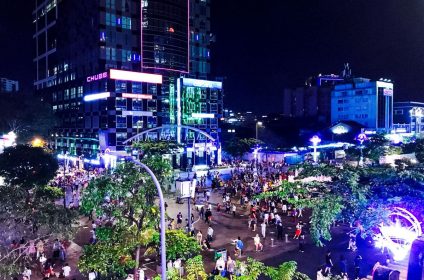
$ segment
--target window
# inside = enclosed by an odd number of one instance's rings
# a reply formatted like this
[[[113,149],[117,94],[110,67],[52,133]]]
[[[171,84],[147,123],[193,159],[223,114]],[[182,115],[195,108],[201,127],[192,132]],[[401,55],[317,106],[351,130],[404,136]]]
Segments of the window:
[[[343,107],[338,107],[338,111],[340,112],[343,111]]]
[[[78,95],[78,97],[82,97],[83,95],[83,86],[79,86],[77,91]]]
[[[403,115],[403,110],[401,109],[396,109],[395,111],[394,109],[394,114],[397,115]]]
[[[218,111],[218,104],[214,103],[210,104],[210,112],[213,113],[217,113]]]
[[[122,133],[122,132],[120,133],[116,133],[116,139],[118,142],[122,142],[126,140],[127,140],[127,133]]]
[[[127,120],[125,116],[116,116],[116,128],[126,128],[127,126]]]
[[[142,93],[142,84],[138,82],[133,82],[132,85],[132,93]]]
[[[127,108],[127,100],[128,99],[124,98],[117,97],[116,100],[116,110],[126,110]]]
[[[140,116],[133,116],[132,122],[133,124],[133,128],[142,129],[144,126],[144,122],[142,118],[144,117]]]
[[[76,97],[76,88],[71,88],[70,98],[73,99],[77,98]]]
[[[155,112],[157,110],[156,101],[157,100],[148,100],[147,105],[147,110],[153,112]]]
[[[64,92],[64,100],[68,100],[70,96],[69,93],[69,89],[66,89]]]
[[[132,103],[133,102],[132,106],[133,105],[132,107],[133,111],[142,111],[143,107],[142,104],[142,100],[139,100],[133,99]]]
[[[127,82],[125,81],[116,81],[115,84],[115,92],[118,93],[124,93],[128,92],[127,89]]]
[[[339,104],[343,104],[343,99],[338,99],[337,103]]]

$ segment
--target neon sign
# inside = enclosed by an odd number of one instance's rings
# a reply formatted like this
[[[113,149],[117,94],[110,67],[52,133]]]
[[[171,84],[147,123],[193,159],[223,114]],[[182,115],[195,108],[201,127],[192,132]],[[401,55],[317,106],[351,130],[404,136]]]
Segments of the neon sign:
[[[110,97],[110,92],[104,92],[100,93],[91,94],[84,96],[84,101],[87,102],[96,100],[103,99]]]
[[[123,93],[122,96],[124,98],[142,99],[152,99],[153,97],[152,95],[148,94],[139,94],[127,93]]]
[[[183,85],[185,86],[189,86],[205,88],[220,89],[222,89],[222,82],[215,81],[203,80],[187,78],[183,78]]]
[[[157,84],[162,84],[162,75],[144,73],[138,72],[119,70],[114,69],[110,69],[110,79],[117,80],[127,81],[140,82],[150,83]]]
[[[215,116],[214,114],[206,113],[192,113],[192,117],[195,118],[214,118]]]
[[[97,75],[88,76],[86,80],[87,80],[88,83],[99,80],[104,79],[106,79],[108,77],[108,73],[106,72],[102,72],[104,73],[95,74]]]

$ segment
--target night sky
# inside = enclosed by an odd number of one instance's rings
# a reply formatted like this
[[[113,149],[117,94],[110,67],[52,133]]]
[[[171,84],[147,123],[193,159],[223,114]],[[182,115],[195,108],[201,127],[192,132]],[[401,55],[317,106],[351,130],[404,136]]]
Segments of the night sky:
[[[293,0],[289,1],[279,0],[258,1],[248,0],[212,0],[212,28],[217,40],[213,45],[213,71],[215,75],[225,77],[226,96],[224,101],[227,108],[238,110],[251,110],[259,112],[278,112],[282,110],[282,94],[284,87],[301,86],[307,77],[318,74],[340,73],[345,62],[350,62],[354,75],[377,79],[381,77],[395,80],[395,100],[405,100],[424,101],[424,0],[418,0]],[[3,0],[0,12],[0,77],[7,77],[20,80],[26,88],[31,88],[33,51],[31,16],[33,0]]]

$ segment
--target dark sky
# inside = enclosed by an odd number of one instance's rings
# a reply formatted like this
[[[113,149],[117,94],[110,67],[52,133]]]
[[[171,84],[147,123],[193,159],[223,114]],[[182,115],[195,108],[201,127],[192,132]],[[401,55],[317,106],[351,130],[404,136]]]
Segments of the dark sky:
[[[225,77],[226,107],[238,110],[252,110],[262,112],[279,112],[282,107],[282,92],[285,87],[301,86],[307,77],[320,73],[340,73],[345,62],[350,62],[354,75],[372,78],[389,78],[395,81],[395,99],[424,101],[424,0],[418,0],[269,0],[265,1],[251,0],[212,0],[212,28],[217,40],[214,44],[212,53],[214,74]],[[0,12],[0,76],[18,79],[29,89],[32,81],[32,47],[31,12],[33,5],[33,0],[2,0]]]

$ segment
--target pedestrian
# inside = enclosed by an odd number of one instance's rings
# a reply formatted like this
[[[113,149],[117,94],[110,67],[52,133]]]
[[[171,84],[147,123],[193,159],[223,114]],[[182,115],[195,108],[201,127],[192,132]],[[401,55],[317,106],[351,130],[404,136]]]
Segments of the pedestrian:
[[[230,280],[233,278],[235,267],[235,261],[229,256],[228,255],[227,264],[227,272],[230,278]]]
[[[65,265],[65,266],[62,267],[62,270],[64,277],[68,277],[70,275],[71,269],[71,268],[67,262]]]
[[[362,257],[359,255],[357,255],[354,260],[354,279],[359,279],[360,275],[360,270],[362,261]]]
[[[254,238],[254,243],[256,252],[261,251],[263,251],[263,246],[261,242],[260,243],[260,238],[258,234],[256,234],[256,236]]]
[[[97,273],[95,271],[91,271],[88,276],[89,280],[95,280],[97,277]]]
[[[281,220],[277,222],[277,239],[279,239],[283,240],[283,228]]]
[[[182,217],[183,217],[180,211],[177,215],[177,228],[180,228],[182,223]]]
[[[333,266],[333,264],[331,256],[331,252],[329,251],[328,251],[325,258],[325,262],[326,264],[324,273],[327,275],[331,274],[331,270]]]
[[[167,202],[164,203],[165,211],[166,213],[168,206]]]
[[[267,223],[266,225],[265,220],[261,225],[261,233],[263,238],[265,239],[266,237],[266,231]]]
[[[244,248],[244,244],[241,239],[239,235],[238,238],[236,242],[236,246],[235,251],[236,249],[236,254],[239,258],[240,257],[242,256],[242,252]]]
[[[213,235],[214,231],[212,227],[210,226],[209,225],[207,232],[207,238],[209,242],[212,242],[213,238]]]
[[[282,207],[282,211],[284,214],[287,213],[287,205],[284,203]]]
[[[298,224],[297,222],[295,234],[293,238],[296,239],[298,239],[300,236],[302,232],[302,227],[299,222]]]
[[[204,207],[201,207],[200,210],[199,215],[202,220],[204,219],[204,216],[205,212]]]
[[[234,217],[236,216],[236,206],[233,202],[232,207],[233,218]]]
[[[304,235],[301,235],[299,241],[299,252],[304,253],[304,248],[305,242]]]
[[[25,266],[25,268],[22,274],[24,276],[22,277],[27,277],[28,280],[30,280],[32,273],[31,269],[27,266]]]
[[[200,246],[202,243],[203,237],[202,233],[203,232],[199,230],[196,236],[196,239]]]
[[[339,267],[340,265],[341,276],[343,277],[347,276],[347,261],[344,255],[341,255],[340,258]]]

